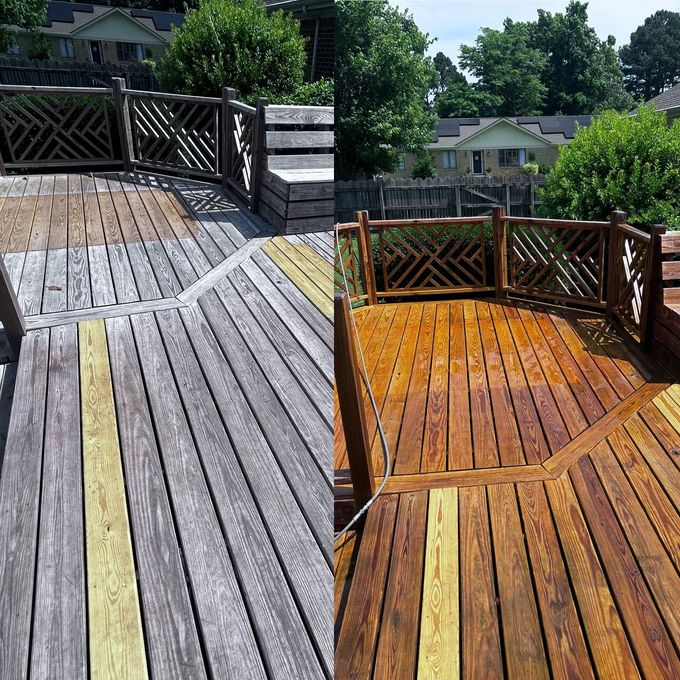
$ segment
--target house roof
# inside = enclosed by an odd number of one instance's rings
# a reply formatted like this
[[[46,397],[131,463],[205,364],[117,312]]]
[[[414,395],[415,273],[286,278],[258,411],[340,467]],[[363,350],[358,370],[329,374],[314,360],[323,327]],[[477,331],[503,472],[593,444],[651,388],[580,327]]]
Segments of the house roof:
[[[74,36],[91,24],[97,22],[107,15],[114,15],[123,16],[139,26],[156,35],[164,42],[169,42],[173,40],[172,26],[181,26],[185,20],[183,14],[141,9],[95,5],[88,3],[65,2],[52,0],[47,3],[47,17],[42,26],[42,32],[48,35],[63,36]],[[16,30],[22,30],[17,27],[12,27]]]
[[[657,111],[662,111],[671,109],[680,108],[680,84],[677,84],[649,101],[648,103],[653,103]]]
[[[527,116],[523,117],[505,117],[453,118],[439,119],[437,123],[435,141],[430,145],[430,149],[458,147],[474,136],[481,135],[482,131],[495,127],[503,120],[510,126],[520,129],[549,144],[567,144],[574,136],[578,126],[590,126],[591,116]]]

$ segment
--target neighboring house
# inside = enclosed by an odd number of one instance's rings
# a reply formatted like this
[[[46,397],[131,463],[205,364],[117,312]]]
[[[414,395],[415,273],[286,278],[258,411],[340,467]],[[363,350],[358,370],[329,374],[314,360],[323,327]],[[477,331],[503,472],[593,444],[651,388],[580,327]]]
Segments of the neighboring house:
[[[540,165],[554,165],[561,147],[573,140],[577,127],[590,125],[591,116],[530,116],[524,117],[468,118],[451,118],[438,120],[436,129],[435,140],[429,145],[438,177],[454,177],[468,175],[482,176],[487,175],[502,176],[520,173],[523,165],[528,162],[534,162]],[[415,158],[410,154],[401,154],[399,169],[390,176],[411,177]]]
[[[81,3],[50,1],[47,5],[47,18],[40,30],[48,38],[53,56],[58,59],[98,63],[133,63],[149,59],[159,59],[173,40],[172,26],[180,26],[184,20],[184,15],[143,9],[133,9]],[[32,40],[30,32],[17,26],[11,26],[7,28],[15,33],[15,44],[9,51],[10,55],[27,57],[30,51]]]
[[[334,74],[335,46],[334,35],[334,0],[265,0],[268,9],[272,11],[281,9],[291,14],[300,21],[300,32],[307,40],[306,47],[308,62],[307,80],[314,81],[323,77],[332,78]]]
[[[680,118],[680,84],[677,84],[659,95],[648,102],[654,104],[657,111],[663,111],[666,113],[667,121],[670,125],[675,120]]]

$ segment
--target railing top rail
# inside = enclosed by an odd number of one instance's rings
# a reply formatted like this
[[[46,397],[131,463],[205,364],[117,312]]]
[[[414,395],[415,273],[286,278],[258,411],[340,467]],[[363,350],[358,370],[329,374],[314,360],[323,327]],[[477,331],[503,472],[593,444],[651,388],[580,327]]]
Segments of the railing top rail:
[[[10,85],[2,84],[0,87],[0,92],[34,94],[63,94],[86,95],[112,95],[112,89],[103,87],[99,88],[67,87],[41,86],[21,85]]]
[[[345,223],[339,224],[337,228],[339,232],[352,231],[350,230],[358,229],[360,226],[358,222],[353,222],[349,223]]]
[[[424,226],[444,226],[460,224],[490,223],[493,217],[489,216],[477,216],[454,218],[436,218],[414,219],[386,220],[369,220],[370,227],[391,228],[413,227]]]
[[[135,90],[123,88],[121,93],[140,98],[164,100],[170,100],[209,104],[220,104],[222,100],[220,98],[178,94],[139,90]]]
[[[522,217],[505,215],[503,219],[508,223],[514,224],[533,225],[560,227],[567,227],[585,229],[595,229],[608,228],[611,223],[604,221],[568,220],[564,219],[551,219],[532,217]]]
[[[229,107],[243,112],[255,115],[256,111],[255,107],[251,106],[237,100],[229,100]]]
[[[620,224],[616,226],[618,227],[619,231],[629,236],[641,241],[645,243],[651,243],[651,235],[632,226],[627,224]]]

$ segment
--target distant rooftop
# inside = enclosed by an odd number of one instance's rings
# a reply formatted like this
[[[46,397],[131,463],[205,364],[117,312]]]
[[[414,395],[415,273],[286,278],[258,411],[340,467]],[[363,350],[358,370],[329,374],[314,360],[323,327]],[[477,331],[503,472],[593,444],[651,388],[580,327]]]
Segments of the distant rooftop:
[[[661,111],[680,107],[680,84],[677,84],[649,101],[648,103],[653,103],[657,111]]]

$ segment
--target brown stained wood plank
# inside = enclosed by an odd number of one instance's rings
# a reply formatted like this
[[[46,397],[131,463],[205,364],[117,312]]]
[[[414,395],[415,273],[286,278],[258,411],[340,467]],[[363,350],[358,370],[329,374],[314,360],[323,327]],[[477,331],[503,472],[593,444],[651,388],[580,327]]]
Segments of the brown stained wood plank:
[[[99,678],[148,677],[145,650],[130,531],[104,321],[99,320],[80,323],[79,330],[83,454],[83,478],[86,534],[89,640],[91,675]]]
[[[433,345],[436,314],[436,304],[429,304],[424,306],[408,391],[394,466],[394,473],[398,475],[418,472],[420,465],[427,404],[427,390],[429,382]]]
[[[604,405],[600,400],[601,395],[595,392],[589,381],[583,373],[579,364],[569,350],[563,339],[556,331],[549,317],[545,312],[534,310],[533,317],[574,394],[584,414],[590,423],[594,422],[605,413],[606,405],[611,402],[611,394],[609,401],[604,397]]]
[[[558,480],[546,482],[545,486],[581,616],[594,664],[599,677],[616,678],[639,678],[637,666],[599,558],[569,477],[565,475]]]
[[[647,514],[665,546],[670,558],[674,561],[676,568],[680,570],[680,516],[654,474],[653,470],[644,459],[625,428],[618,427],[608,439],[610,445],[630,483],[645,508]],[[646,437],[653,437],[650,431]]]
[[[430,492],[425,553],[425,560],[417,676],[420,680],[451,679],[460,678],[460,613],[458,519],[458,490],[434,490]]]
[[[488,304],[484,302],[477,302],[475,306],[478,319],[489,385],[489,389],[501,465],[507,466],[520,465],[526,462],[523,447],[518,428],[507,379],[503,365],[501,353],[491,317]]]
[[[181,550],[173,520],[171,503],[166,485],[141,371],[129,319],[124,317],[106,321],[106,327],[121,446],[126,474],[126,483],[133,534],[151,677],[180,677],[184,674],[205,679],[206,673],[183,565]]]
[[[78,350],[77,325],[67,325],[52,330],[50,352],[39,536],[36,582],[35,611],[31,652],[31,673],[33,677],[84,679],[88,677],[83,502],[80,427]]]
[[[550,662],[552,677],[562,679],[578,678],[584,680],[594,677],[588,652],[570,587],[567,569],[563,561],[558,539],[543,485],[539,483],[519,483],[517,489],[530,559]]]
[[[680,455],[677,436],[653,404],[649,404],[639,412],[644,416],[645,424],[638,415],[631,418],[624,424],[625,429],[635,442],[638,448],[666,492],[673,502],[676,508],[680,510],[680,470],[678,466],[679,461],[673,460]],[[655,437],[650,437],[645,423],[662,443],[661,445]]]
[[[481,468],[465,470],[453,470],[440,472],[397,475],[390,477],[385,487],[385,491],[391,493],[399,493],[424,489],[476,486],[492,484],[512,483],[522,481],[536,481],[552,479],[551,475],[540,465],[521,465],[490,468]],[[375,477],[378,483],[382,482],[382,477]]]
[[[0,589],[2,593],[0,604],[0,677],[9,680],[26,680],[28,667],[39,512],[39,496],[43,451],[43,441],[47,387],[49,330],[40,330],[29,333],[23,340],[18,364],[14,399],[0,479]]]
[[[554,337],[558,336],[566,349],[572,355],[575,365],[579,368],[588,384],[606,411],[613,408],[621,399],[612,385],[596,362],[596,357],[602,353],[597,351],[593,352],[588,351],[569,324],[562,315],[553,313],[549,315],[541,314],[541,321],[544,332],[547,336]],[[626,381],[621,379],[620,371],[609,371],[614,374],[614,381],[617,377],[627,385]],[[627,394],[631,390],[628,386]],[[609,369],[614,368],[610,364]]]
[[[494,575],[494,569],[486,494],[485,488],[459,489],[459,538],[461,586],[462,672],[462,677],[467,680],[490,679],[500,679],[505,677],[501,647]]]
[[[487,488],[495,561],[495,568],[498,587],[499,607],[503,630],[503,649],[508,678],[549,678],[549,672],[541,634],[541,625],[536,604],[515,491],[513,485],[492,485]]]
[[[356,555],[360,541],[356,539],[358,535],[356,531],[350,530],[337,541],[334,547],[334,615],[336,644],[341,626],[350,589],[356,560]]]
[[[627,541],[610,505],[590,459],[585,457],[570,469],[570,475],[609,578],[614,584],[614,594],[642,672],[650,677],[661,678],[676,678],[680,676],[680,661],[657,610]]]
[[[400,495],[390,566],[373,676],[377,680],[390,680],[411,675],[417,663],[419,609],[423,593],[423,565],[425,554],[426,523],[428,503],[428,492],[420,492]]]
[[[392,456],[392,464],[394,464],[394,457],[401,429],[401,425],[406,401],[421,320],[422,308],[411,306],[408,311],[408,317],[404,330],[402,342],[399,347],[388,392],[381,413],[381,417],[388,448]],[[376,436],[373,441],[372,452],[373,460],[382,460],[384,456],[380,437]]]
[[[660,394],[655,398],[653,403],[660,411],[676,432],[680,433],[680,410],[676,402],[669,393],[665,392]]]
[[[570,437],[559,408],[547,383],[538,358],[514,306],[506,303],[503,308],[508,326],[515,343],[520,360],[524,370],[529,388],[537,410],[540,415],[545,435],[551,451],[555,451],[566,445]]]
[[[0,243],[0,249],[4,254],[19,253],[24,253],[28,246],[41,179],[37,176],[30,176],[19,181],[24,181],[25,187],[10,229],[2,232]]]
[[[579,403],[570,387],[569,381],[562,371],[530,310],[517,306],[517,314],[523,325],[545,375],[546,380],[552,392],[571,437],[575,436],[588,427],[588,420],[584,415]]]
[[[106,245],[116,297],[119,303],[135,302],[140,299],[129,256],[125,246],[125,241],[120,229],[117,216],[106,180],[100,177],[94,177],[94,198],[91,208],[93,214],[98,208],[101,220],[103,235]]]
[[[359,549],[355,570],[336,649],[334,678],[370,678],[373,670],[376,645],[380,626],[380,617],[385,592],[399,498],[395,495],[381,495],[374,503],[367,515]]]
[[[67,305],[68,309],[80,309],[92,307],[92,298],[88,257],[82,187],[79,175],[68,175],[68,246]]]
[[[490,467],[495,467],[500,464],[497,443],[494,428],[494,421],[484,360],[483,351],[476,311],[475,303],[467,300],[464,304],[464,322],[466,341],[470,397],[470,405],[473,441],[474,463],[475,468]]]
[[[446,470],[447,465],[449,382],[449,304],[438,304],[436,308],[435,328],[430,373],[420,469],[424,472],[441,471]]]
[[[451,303],[449,315],[450,319],[449,335],[450,339],[449,356],[449,419],[448,442],[448,470],[469,469],[473,467],[473,456],[470,405],[470,397],[467,366],[467,356],[464,321],[464,310],[463,303]]]
[[[620,425],[633,415],[641,408],[652,400],[667,387],[668,383],[646,383],[613,409],[588,428],[580,433],[548,460],[544,464],[545,469],[555,477],[567,470],[570,466],[613,432]]]
[[[590,459],[598,475],[623,532],[629,542],[633,554],[642,572],[662,618],[666,624],[671,640],[680,641],[680,613],[675,605],[675,600],[680,589],[680,577],[670,558],[667,554],[643,506],[630,485],[608,443],[602,443],[590,454]]]
[[[541,424],[542,419],[538,416],[517,350],[501,306],[491,302],[489,306],[494,329],[505,371],[515,413],[526,458],[527,464],[540,464],[549,456],[549,449]]]

